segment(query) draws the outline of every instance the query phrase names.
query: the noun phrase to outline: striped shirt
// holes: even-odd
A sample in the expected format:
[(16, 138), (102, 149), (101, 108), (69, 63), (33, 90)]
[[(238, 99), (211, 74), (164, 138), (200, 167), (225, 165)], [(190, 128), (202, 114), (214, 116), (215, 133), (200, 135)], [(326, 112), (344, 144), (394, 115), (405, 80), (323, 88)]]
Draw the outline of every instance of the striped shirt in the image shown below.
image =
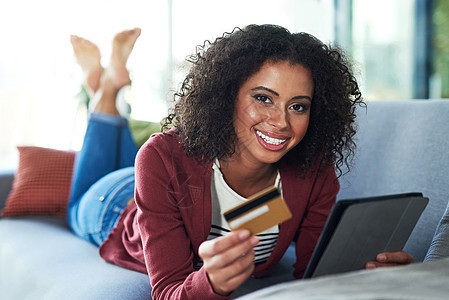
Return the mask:
[[(213, 165), (213, 170), (211, 186), (212, 208), (212, 225), (208, 240), (210, 240), (225, 235), (231, 231), (223, 215), (224, 212), (234, 207), (247, 201), (247, 199), (241, 196), (231, 189), (226, 182), (220, 169), (219, 161), (216, 159)], [(260, 243), (254, 248), (255, 252), (255, 265), (267, 261), (277, 243), (279, 231), (279, 227), (276, 225), (261, 233), (257, 234)], [(280, 175), (278, 174), (275, 181), (275, 186), (281, 191)], [(202, 263), (201, 261), (197, 267), (201, 267)]]

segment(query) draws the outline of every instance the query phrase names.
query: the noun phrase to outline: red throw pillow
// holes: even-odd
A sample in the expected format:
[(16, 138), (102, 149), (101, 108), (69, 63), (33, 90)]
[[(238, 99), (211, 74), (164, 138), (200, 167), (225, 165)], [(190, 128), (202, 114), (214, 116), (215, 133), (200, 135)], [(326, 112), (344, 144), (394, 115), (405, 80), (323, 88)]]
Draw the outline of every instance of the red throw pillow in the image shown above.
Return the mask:
[(8, 197), (4, 208), (1, 214), (4, 217), (30, 215), (48, 215), (65, 216), (69, 197), (73, 167), (75, 155), (75, 151), (64, 151), (46, 148), (30, 146), (25, 146), (21, 147), (17, 147), (19, 152), (19, 165), (14, 177), (12, 189)]

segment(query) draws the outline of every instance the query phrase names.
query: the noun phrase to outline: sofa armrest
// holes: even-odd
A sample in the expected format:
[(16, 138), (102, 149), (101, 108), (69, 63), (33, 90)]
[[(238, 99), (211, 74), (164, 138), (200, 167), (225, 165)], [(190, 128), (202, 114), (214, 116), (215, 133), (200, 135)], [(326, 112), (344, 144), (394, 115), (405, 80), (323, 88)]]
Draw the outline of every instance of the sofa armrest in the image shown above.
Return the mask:
[(4, 171), (0, 171), (0, 209), (1, 211), (4, 207), (6, 202), (6, 200), (12, 188), (12, 186), (14, 178), (14, 171), (12, 170), (6, 170)]

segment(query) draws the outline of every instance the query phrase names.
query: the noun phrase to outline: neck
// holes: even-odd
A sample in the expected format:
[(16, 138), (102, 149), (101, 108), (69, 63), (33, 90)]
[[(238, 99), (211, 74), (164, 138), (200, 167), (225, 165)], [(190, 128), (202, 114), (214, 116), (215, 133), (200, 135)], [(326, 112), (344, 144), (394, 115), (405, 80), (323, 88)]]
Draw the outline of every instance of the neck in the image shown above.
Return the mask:
[(246, 198), (266, 188), (274, 185), (277, 174), (277, 168), (272, 164), (252, 164), (248, 162), (244, 163), (243, 161), (231, 158), (226, 160), (220, 161), (220, 169), (228, 185), (237, 193)]

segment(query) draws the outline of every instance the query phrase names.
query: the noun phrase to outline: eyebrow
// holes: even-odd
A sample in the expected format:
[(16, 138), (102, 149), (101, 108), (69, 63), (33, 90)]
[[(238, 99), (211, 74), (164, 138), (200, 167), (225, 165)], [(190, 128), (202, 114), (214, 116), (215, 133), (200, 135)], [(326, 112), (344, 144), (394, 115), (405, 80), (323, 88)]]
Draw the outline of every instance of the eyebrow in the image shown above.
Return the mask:
[[(267, 91), (277, 96), (279, 96), (279, 94), (273, 90), (263, 86), (258, 86), (250, 90), (254, 91), (261, 90)], [(299, 95), (301, 96), (296, 96), (291, 99), (306, 99), (310, 101), (312, 101), (312, 98), (308, 96), (304, 95)]]

